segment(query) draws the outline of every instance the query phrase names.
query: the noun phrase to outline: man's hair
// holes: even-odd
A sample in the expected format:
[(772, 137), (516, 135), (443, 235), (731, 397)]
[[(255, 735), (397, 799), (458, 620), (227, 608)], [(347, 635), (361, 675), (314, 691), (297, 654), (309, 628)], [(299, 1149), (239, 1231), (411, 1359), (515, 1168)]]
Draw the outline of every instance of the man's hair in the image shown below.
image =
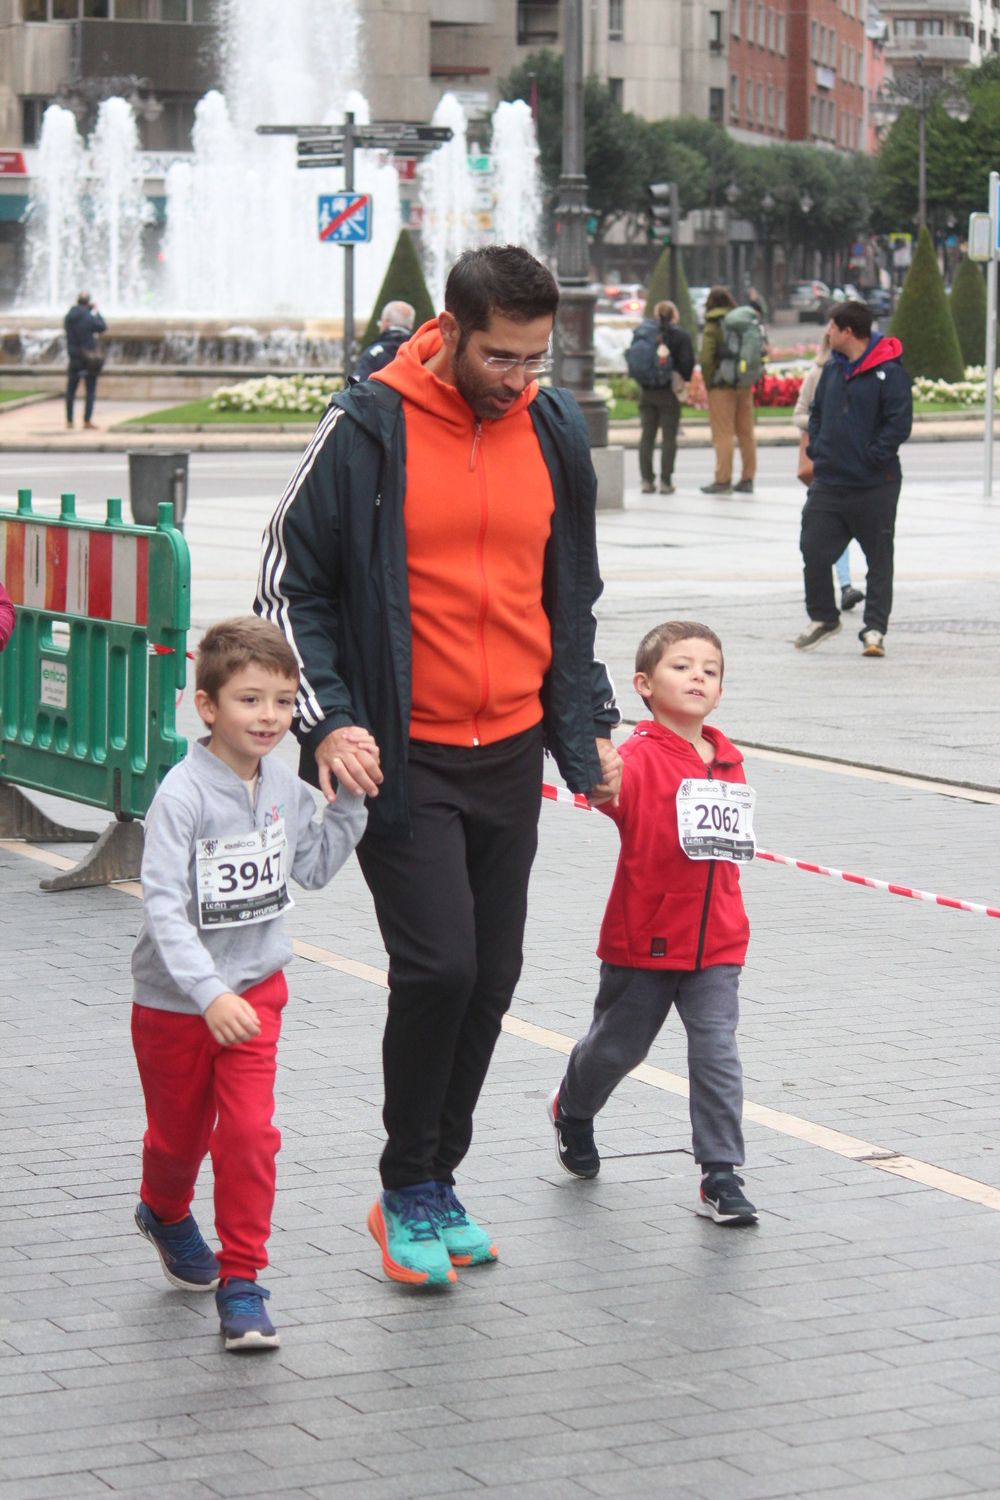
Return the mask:
[(222, 688), (231, 678), (249, 666), (256, 665), (298, 683), (299, 667), (295, 655), (283, 634), (277, 626), (254, 615), (230, 618), (210, 627), (201, 640), (197, 652), (195, 678), (196, 689), (204, 691), (214, 702)]
[(506, 245), (485, 247), (464, 252), (450, 269), (445, 290), (445, 309), (454, 316), (464, 334), (487, 328), (494, 312), (521, 324), (546, 316), (555, 316), (559, 301), (559, 288), (550, 271), (525, 249), (518, 246)]
[(91, 303), (91, 295), (87, 292), (81, 291), (78, 296), (77, 301), (79, 305), (89, 306)]
[(866, 341), (870, 338), (873, 321), (873, 311), (863, 302), (853, 299), (849, 299), (834, 306), (830, 314), (830, 320), (842, 331), (848, 331), (856, 338)]
[(663, 622), (650, 630), (642, 639), (637, 649), (635, 661), (635, 672), (650, 676), (669, 647), (683, 640), (694, 639), (706, 640), (717, 648), (720, 659), (720, 681), (725, 668), (722, 644), (717, 634), (707, 626), (698, 622), (678, 620)]
[(718, 285), (711, 288), (706, 296), (705, 308), (706, 312), (719, 308), (725, 308), (730, 309), (736, 306), (735, 300), (730, 290), (726, 286)]
[(661, 321), (665, 321), (670, 324), (675, 324), (678, 320), (679, 314), (677, 306), (672, 302), (668, 300), (657, 302), (653, 309), (654, 317)]
[(401, 300), (394, 300), (387, 303), (382, 309), (380, 316), (380, 322), (386, 325), (412, 330), (415, 317), (415, 310), (411, 304)]

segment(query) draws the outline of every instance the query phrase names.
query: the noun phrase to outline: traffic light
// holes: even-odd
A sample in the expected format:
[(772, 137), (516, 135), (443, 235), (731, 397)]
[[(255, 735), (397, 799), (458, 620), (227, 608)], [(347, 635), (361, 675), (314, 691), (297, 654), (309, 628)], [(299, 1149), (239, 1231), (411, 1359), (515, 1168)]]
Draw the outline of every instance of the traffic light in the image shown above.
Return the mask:
[(667, 246), (677, 243), (679, 228), (679, 196), (676, 183), (670, 182), (651, 183), (647, 188), (649, 223), (649, 239)]

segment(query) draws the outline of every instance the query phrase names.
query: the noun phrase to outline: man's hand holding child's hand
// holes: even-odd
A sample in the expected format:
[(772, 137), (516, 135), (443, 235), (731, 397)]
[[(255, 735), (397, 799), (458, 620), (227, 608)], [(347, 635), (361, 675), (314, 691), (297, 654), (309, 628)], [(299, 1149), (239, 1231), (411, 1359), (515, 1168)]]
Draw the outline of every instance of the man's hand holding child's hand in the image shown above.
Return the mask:
[(261, 1025), (256, 1011), (248, 1001), (234, 992), (223, 992), (211, 1003), (204, 1013), (204, 1018), (215, 1041), (224, 1046), (250, 1041), (260, 1033)]

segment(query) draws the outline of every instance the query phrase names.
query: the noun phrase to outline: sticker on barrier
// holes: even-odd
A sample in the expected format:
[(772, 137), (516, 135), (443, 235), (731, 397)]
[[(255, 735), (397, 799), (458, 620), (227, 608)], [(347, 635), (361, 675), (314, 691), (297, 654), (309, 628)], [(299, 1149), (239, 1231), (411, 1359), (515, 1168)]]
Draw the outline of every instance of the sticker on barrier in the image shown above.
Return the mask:
[[(1000, 907), (988, 906), (924, 891), (914, 888), (828, 867), (763, 850), (756, 850), (755, 859), (788, 866), (804, 872), (835, 878), (853, 884), (894, 895), (993, 918), (1000, 918)], [(572, 793), (568, 789), (545, 783), (542, 788), (542, 798), (574, 806), (580, 810), (591, 812), (595, 810), (583, 794)]]

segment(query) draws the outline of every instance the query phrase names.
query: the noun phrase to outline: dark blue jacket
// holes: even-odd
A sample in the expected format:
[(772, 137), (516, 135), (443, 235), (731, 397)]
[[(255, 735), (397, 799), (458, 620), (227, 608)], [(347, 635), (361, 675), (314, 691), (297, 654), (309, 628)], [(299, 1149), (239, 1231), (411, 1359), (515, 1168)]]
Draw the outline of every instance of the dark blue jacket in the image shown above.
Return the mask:
[(901, 362), (902, 346), (898, 339), (875, 334), (861, 358), (853, 363), (835, 351), (825, 365), (810, 409), (808, 454), (813, 460), (815, 482), (835, 488), (870, 488), (902, 478), (897, 449), (909, 438), (912, 425), (912, 393), (910, 380)]
[[(377, 380), (353, 385), (334, 396), (265, 533), (255, 611), (279, 625), (293, 643), (302, 664), (298, 715), (292, 727), (301, 743), (300, 774), (315, 786), (317, 774), (312, 750), (334, 729), (352, 723), (369, 728), (379, 744), (384, 781), (378, 797), (369, 803), (369, 831), (402, 838), (409, 832), (406, 772), (411, 694), (411, 635), (404, 516), (407, 435), (400, 393)], [(528, 409), (552, 483), (555, 506), (543, 570), (542, 601), (551, 625), (552, 661), (541, 690), (545, 742), (572, 791), (587, 791), (602, 779), (594, 738), (607, 737), (620, 718), (607, 670), (594, 654), (596, 624), (592, 608), (602, 590), (596, 551), (596, 483), (586, 428), (575, 398), (559, 388), (541, 388)]]
[(393, 326), (380, 333), (378, 340), (367, 347), (359, 357), (357, 365), (353, 373), (357, 380), (364, 380), (393, 361), (401, 345), (411, 337), (413, 331)]
[(64, 320), (68, 356), (71, 362), (81, 363), (80, 350), (96, 348), (96, 335), (106, 332), (106, 323), (102, 316), (90, 307), (77, 302), (69, 311)]

